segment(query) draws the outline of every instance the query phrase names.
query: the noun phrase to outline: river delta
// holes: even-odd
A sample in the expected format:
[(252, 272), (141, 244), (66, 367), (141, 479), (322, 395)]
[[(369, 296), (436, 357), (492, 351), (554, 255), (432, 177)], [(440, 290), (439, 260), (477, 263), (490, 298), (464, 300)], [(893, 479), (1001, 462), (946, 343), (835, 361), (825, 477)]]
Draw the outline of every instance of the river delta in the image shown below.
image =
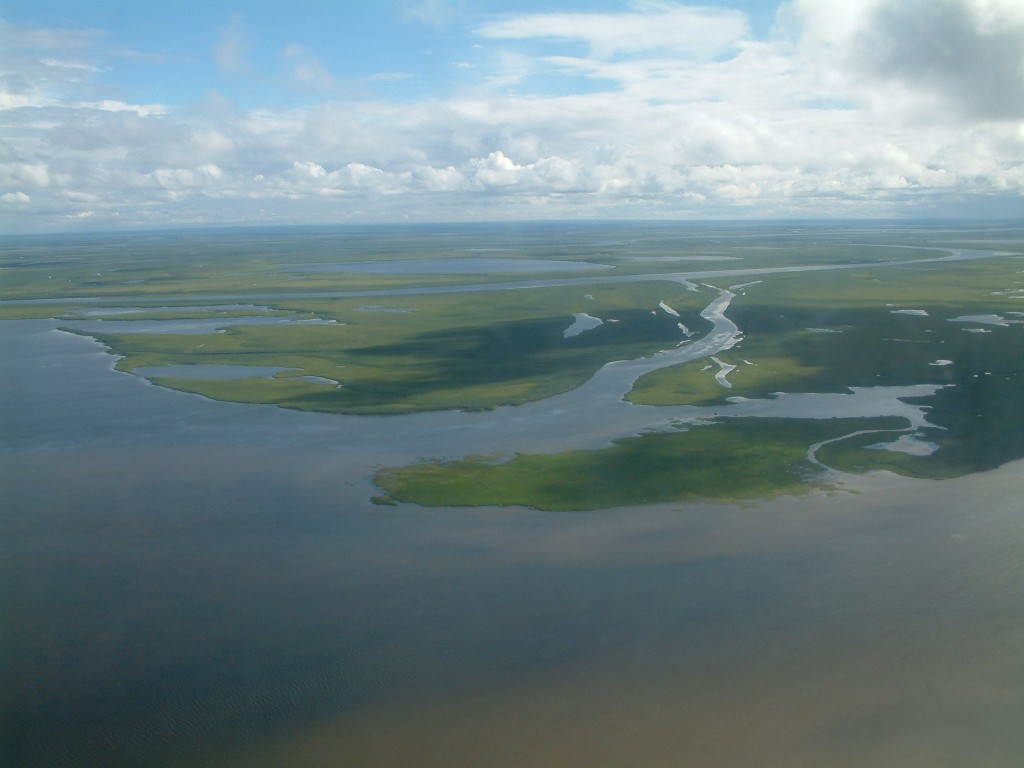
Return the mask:
[[(182, 244), (152, 235), (74, 243), (25, 238), (6, 243), (4, 272), (28, 277), (5, 281), (3, 342), (3, 755), (13, 764), (54, 765), (710, 765), (1019, 765), (1024, 695), (1020, 418), (1023, 243), (1020, 232), (890, 225), (623, 225), (363, 232), (206, 233)], [(259, 279), (217, 266), (217, 247), (243, 237)], [(770, 452), (794, 473), (785, 486), (737, 475)], [(610, 475), (627, 490), (560, 506), (566, 486), (596, 487)], [(669, 477), (700, 474), (727, 465), (725, 476), (666, 497)], [(209, 290), (197, 291), (198, 260), (174, 276), (174, 248), (203, 255)], [(548, 263), (533, 280), (504, 263), (517, 258)], [(362, 268), (373, 261), (423, 261), (417, 270)], [(47, 294), (43, 280), (56, 267), (70, 287)], [(345, 333), (355, 344), (338, 353), (319, 335)], [(548, 485), (516, 497), (538, 477)], [(772, 264), (755, 260), (771, 244)]]

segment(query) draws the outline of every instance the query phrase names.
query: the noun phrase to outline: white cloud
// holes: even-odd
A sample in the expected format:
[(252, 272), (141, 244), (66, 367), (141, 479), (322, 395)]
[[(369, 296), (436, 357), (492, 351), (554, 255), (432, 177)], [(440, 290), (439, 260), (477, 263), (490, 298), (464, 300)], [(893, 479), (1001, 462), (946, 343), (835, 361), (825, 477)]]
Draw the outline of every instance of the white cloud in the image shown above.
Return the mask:
[(0, 108), (43, 106), (54, 103), (68, 93), (83, 86), (104, 70), (100, 65), (102, 45), (105, 35), (101, 30), (42, 29), (13, 24), (0, 20), (0, 38), (4, 47), (3, 66), (0, 70)]
[(105, 99), (97, 102), (79, 102), (75, 106), (85, 109), (93, 109), (112, 112), (131, 112), (136, 114), (141, 117), (167, 114), (169, 108), (165, 105), (159, 104), (147, 104), (143, 105), (129, 104), (122, 101), (109, 99)]
[(580, 186), (578, 169), (571, 161), (557, 157), (547, 157), (531, 163), (518, 164), (508, 157), (501, 151), (493, 151), (485, 157), (470, 161), (470, 177), (474, 186), (484, 190), (514, 190), (518, 192), (536, 192), (559, 193), (578, 190)]
[(27, 26), (0, 21), (0, 38), (8, 48), (16, 50), (59, 51), (63, 53), (88, 52), (95, 48), (107, 34), (103, 30), (95, 29), (45, 28)]
[(36, 163), (15, 162), (0, 164), (0, 187), (30, 187), (41, 188), (50, 187), (52, 180), (50, 172), (46, 164), (41, 162)]
[(111, 51), (106, 44), (106, 36), (101, 30), (37, 29), (0, 22), (0, 34), (6, 45), (4, 68), (0, 73), (0, 110), (65, 106), (76, 108), (112, 111), (131, 111), (143, 116), (167, 113), (166, 105), (159, 104), (131, 104), (115, 98), (83, 99), (77, 97), (84, 91), (92, 91), (96, 77), (109, 71), (103, 60), (110, 55), (124, 55), (123, 51)]
[(223, 75), (238, 75), (246, 73), (251, 69), (247, 58), (250, 44), (242, 16), (236, 13), (232, 15), (227, 26), (219, 30), (220, 37), (215, 52), (217, 64)]
[(876, 108), (946, 120), (1024, 120), (1024, 5), (1017, 0), (864, 0), (855, 4), (841, 0), (793, 0), (782, 15), (799, 30), (805, 66), (827, 71), (836, 86), (849, 90)]
[(40, 103), (27, 94), (17, 94), (6, 92), (0, 92), (0, 110), (22, 108), (32, 106), (40, 106)]
[(103, 71), (101, 68), (94, 65), (72, 61), (64, 61), (53, 59), (41, 59), (40, 62), (43, 66), (69, 71), (78, 74), (90, 75), (97, 74)]
[(378, 194), (393, 194), (405, 191), (401, 180), (393, 174), (367, 164), (354, 162), (330, 172), (319, 164), (311, 161), (295, 161), (286, 175), (286, 183), (282, 187), (289, 196), (299, 196), (306, 194), (326, 196)]
[(1024, 18), (1007, 13), (1003, 15), (1004, 23), (997, 26), (986, 16), (996, 10), (993, 1), (985, 4), (986, 17), (981, 14), (982, 7), (971, 0), (940, 0), (926, 3), (918, 2), (879, 7), (858, 36), (856, 54), (866, 70), (879, 79), (899, 83), (910, 89), (926, 91), (937, 97), (944, 108), (972, 118), (1024, 119)]
[(209, 187), (223, 179), (225, 173), (217, 166), (210, 163), (192, 168), (159, 168), (153, 171), (152, 175), (160, 186), (166, 189), (178, 191), (187, 189), (198, 190)]
[(412, 21), (434, 26), (440, 26), (450, 21), (459, 11), (464, 3), (453, 0), (405, 0), (401, 4), (403, 15), (406, 21)]
[(465, 175), (453, 166), (443, 167), (422, 166), (412, 169), (406, 176), (411, 189), (429, 192), (454, 192), (464, 190), (469, 186)]
[[(861, 0), (796, 0), (785, 7), (775, 35), (754, 41), (742, 14), (662, 3), (636, 5), (620, 14), (529, 14), (506, 16), (480, 28), (487, 41), (457, 96), (393, 102), (340, 97), (331, 75), (310, 50), (296, 43), (281, 51), (291, 76), (324, 99), (304, 107), (241, 109), (216, 96), (186, 109), (160, 104), (131, 104), (116, 88), (100, 89), (96, 72), (105, 62), (93, 49), (102, 35), (34, 34), (60, 48), (24, 53), (0, 99), (0, 192), (13, 213), (44, 222), (87, 213), (95, 226), (117, 223), (162, 225), (185, 221), (331, 221), (354, 217), (449, 219), (513, 216), (798, 216), (888, 215), (909, 210), (948, 210), (967, 194), (1024, 202), (1024, 116), (1015, 116), (1017, 72), (1009, 65), (1024, 18), (1020, 5), (1006, 0)], [(224, 32), (221, 65), (244, 66), (245, 32), (238, 16)], [(952, 30), (954, 18), (965, 28), (942, 37), (963, 58), (962, 73), (954, 72), (920, 29)], [(889, 45), (913, 17), (918, 25), (902, 51)], [(42, 59), (83, 63), (82, 67), (47, 66)], [(992, 89), (977, 83), (991, 63)]]
[(700, 57), (714, 56), (732, 48), (748, 34), (746, 16), (738, 11), (663, 3), (645, 3), (635, 11), (626, 13), (537, 13), (510, 17), (483, 25), (478, 31), (482, 36), (494, 39), (545, 39), (553, 41), (581, 41), (586, 43), (597, 58), (606, 59), (618, 53), (632, 53), (662, 49)]
[(335, 88), (335, 80), (312, 51), (300, 44), (292, 43), (285, 47), (281, 54), (281, 58), (289, 67), (292, 81), (300, 88), (306, 90), (320, 90), (329, 91)]

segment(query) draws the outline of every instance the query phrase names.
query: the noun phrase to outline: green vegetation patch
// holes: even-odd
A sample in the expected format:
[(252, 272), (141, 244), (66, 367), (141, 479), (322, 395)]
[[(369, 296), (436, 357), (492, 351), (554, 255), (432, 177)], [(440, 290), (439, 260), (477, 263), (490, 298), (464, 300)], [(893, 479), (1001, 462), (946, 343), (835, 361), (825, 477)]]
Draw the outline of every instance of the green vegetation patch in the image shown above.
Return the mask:
[[(731, 396), (762, 398), (777, 392), (843, 392), (849, 387), (952, 383), (965, 371), (969, 377), (997, 367), (1019, 369), (1022, 325), (982, 328), (989, 333), (966, 333), (964, 324), (949, 321), (963, 315), (996, 314), (1019, 320), (1024, 302), (1019, 297), (1024, 286), (1021, 259), (1009, 257), (967, 262), (888, 267), (866, 270), (808, 272), (766, 276), (734, 299), (727, 313), (745, 335), (740, 345), (717, 356), (724, 362), (738, 367), (727, 377), (733, 388), (725, 389), (714, 378), (719, 369), (709, 358), (655, 371), (639, 379), (628, 399), (647, 405), (712, 404)], [(940, 359), (956, 360), (958, 367), (948, 369), (933, 364)], [(899, 314), (898, 310), (917, 310), (926, 315)]]
[(265, 404), (275, 404), (285, 400), (299, 399), (329, 392), (335, 389), (335, 384), (315, 383), (292, 377), (276, 376), (274, 377), (256, 377), (228, 380), (159, 377), (153, 378), (153, 383), (181, 391), (202, 395), (211, 399), (235, 402)]
[(9, 304), (11, 305), (0, 305), (0, 320), (49, 319), (60, 315), (69, 310), (68, 305)]
[(383, 470), (376, 477), (377, 484), (388, 494), (382, 500), (395, 500), (429, 506), (515, 505), (555, 511), (580, 511), (632, 505), (705, 499), (732, 501), (782, 494), (796, 494), (808, 491), (820, 474), (805, 456), (810, 445), (864, 429), (905, 429), (906, 421), (898, 418), (852, 419), (768, 419), (746, 418), (723, 420), (681, 432), (650, 434), (616, 441), (612, 447), (594, 451), (574, 451), (557, 454), (522, 454), (502, 463), (478, 457), (449, 462), (430, 462)]
[(448, 251), (450, 244), (436, 238), (425, 241), (412, 236), (388, 238), (362, 233), (337, 233), (324, 237), (298, 232), (276, 235), (241, 230), (233, 233), (179, 233), (29, 238), (16, 238), (0, 245), (0, 299), (29, 300), (69, 297), (130, 297), (151, 299), (182, 296), (200, 297), (227, 294), (285, 294), (300, 291), (376, 290), (417, 286), (471, 284), (494, 281), (495, 275), (414, 275), (337, 272), (296, 272), (297, 265), (318, 264), (323, 265), (384, 259), (472, 258), (472, 254)]
[[(717, 356), (724, 362), (738, 367), (727, 376), (732, 388), (724, 388), (714, 378), (720, 367), (709, 358), (653, 372), (639, 379), (628, 399), (648, 405), (717, 404), (732, 396), (763, 398), (778, 392), (844, 392), (850, 387), (895, 386), (930, 384), (943, 386), (935, 395), (917, 401), (929, 408), (928, 419), (937, 429), (932, 440), (941, 447), (934, 455), (925, 457), (858, 448), (858, 440), (824, 448), (821, 457), (824, 463), (856, 472), (882, 468), (922, 477), (944, 477), (993, 468), (1024, 455), (1024, 324), (1024, 272), (1021, 258), (1005, 257), (979, 261), (879, 268), (871, 271), (814, 272), (768, 276), (734, 300), (728, 313), (746, 336), (736, 347)], [(1008, 321), (1005, 325), (957, 320), (974, 316), (1001, 316)]]
[[(1024, 455), (1024, 245), (1020, 227), (993, 225), (936, 227), (925, 224), (813, 224), (689, 225), (608, 223), (501, 226), (286, 231), (260, 230), (7, 238), (0, 242), (0, 319), (58, 317), (73, 327), (76, 313), (101, 300), (152, 310), (132, 315), (108, 314), (108, 320), (228, 319), (235, 312), (215, 305), (256, 303), (260, 314), (336, 321), (329, 324), (237, 325), (215, 335), (92, 333), (118, 356), (120, 370), (175, 364), (271, 366), (287, 369), (268, 379), (219, 380), (153, 377), (159, 384), (221, 400), (267, 403), (304, 410), (369, 414), (448, 409), (483, 409), (524, 403), (576, 388), (608, 361), (640, 358), (680, 343), (679, 321), (700, 335), (709, 326), (698, 314), (714, 294), (652, 277), (667, 272), (847, 265), (844, 269), (706, 278), (714, 286), (742, 285), (727, 312), (744, 334), (737, 346), (716, 356), (732, 369), (725, 389), (716, 378), (720, 366), (709, 358), (651, 372), (637, 381), (629, 399), (647, 405), (718, 405), (730, 397), (764, 398), (779, 392), (846, 392), (848, 387), (942, 385), (937, 394), (923, 399), (939, 450), (928, 458), (875, 450), (855, 439), (823, 448), (822, 458), (856, 470), (883, 468), (924, 476), (944, 476), (994, 467)], [(308, 266), (388, 260), (481, 259), (486, 252), (504, 258), (581, 261), (615, 265), (585, 276), (576, 272), (441, 275), (310, 272)], [(1007, 255), (977, 260), (908, 264), (910, 260), (940, 256), (946, 248), (1004, 248)], [(584, 279), (586, 283), (473, 292), (454, 291), (478, 283), (519, 283), (560, 276)], [(604, 323), (575, 337), (564, 337), (577, 312), (600, 318)], [(959, 316), (1003, 316), (1008, 324), (955, 321)], [(678, 319), (658, 308), (662, 300), (681, 314)], [(651, 281), (613, 282), (643, 273)], [(440, 287), (453, 288), (448, 293), (416, 293)], [(400, 295), (380, 293), (394, 287), (409, 291)], [(719, 426), (705, 433), (729, 434)]]
[(763, 397), (792, 388), (794, 383), (813, 379), (819, 373), (819, 369), (805, 366), (794, 356), (757, 354), (757, 364), (751, 364), (735, 353), (726, 352), (715, 356), (722, 362), (736, 367), (727, 377), (732, 388), (725, 387), (715, 378), (721, 369), (710, 357), (684, 364), (658, 370), (641, 377), (627, 397), (632, 402), (645, 405), (683, 404), (688, 405), (711, 405), (724, 403), (731, 396)]
[(923, 430), (918, 439), (932, 442), (939, 445), (938, 451), (931, 455), (917, 455), (879, 447), (896, 441), (897, 435), (875, 433), (860, 435), (821, 447), (817, 453), (817, 458), (828, 467), (840, 471), (859, 474), (883, 470), (911, 477), (927, 479), (943, 479), (964, 474), (963, 469), (947, 449), (948, 445), (941, 430)]
[[(476, 410), (536, 400), (573, 389), (610, 361), (644, 356), (674, 345), (681, 339), (679, 319), (657, 308), (660, 301), (668, 301), (692, 328), (707, 324), (698, 317), (708, 295), (687, 291), (674, 282), (649, 282), (599, 286), (542, 288), (487, 292), (353, 299), (308, 299), (274, 303), (274, 309), (337, 321), (327, 324), (236, 325), (217, 335), (113, 333), (92, 334), (121, 357), (117, 368), (128, 372), (141, 367), (181, 364), (256, 365), (295, 369), (274, 379), (317, 375), (340, 383), (326, 388), (305, 381), (289, 384), (154, 378), (155, 383), (217, 399), (244, 402), (272, 402), (283, 407), (326, 412), (367, 414), (459, 409)], [(587, 313), (605, 322), (576, 336), (565, 337), (576, 313)]]

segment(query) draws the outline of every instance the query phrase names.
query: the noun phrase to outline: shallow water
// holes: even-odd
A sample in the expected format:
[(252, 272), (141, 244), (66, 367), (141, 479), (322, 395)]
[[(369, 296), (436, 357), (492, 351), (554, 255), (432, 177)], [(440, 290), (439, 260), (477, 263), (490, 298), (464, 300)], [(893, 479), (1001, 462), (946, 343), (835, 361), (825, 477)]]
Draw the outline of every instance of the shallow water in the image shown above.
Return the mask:
[(89, 318), (99, 316), (128, 316), (145, 313), (208, 312), (229, 312), (242, 311), (265, 312), (271, 309), (266, 306), (247, 304), (222, 304), (218, 305), (188, 305), (182, 306), (148, 307), (144, 308), (138, 307), (113, 306), (71, 310), (64, 316), (69, 319), (80, 318)]
[(572, 338), (597, 327), (603, 324), (603, 320), (584, 313), (574, 313), (574, 322), (567, 328), (563, 332), (563, 338)]
[(371, 471), (424, 456), (598, 446), (623, 435), (715, 414), (756, 416), (903, 415), (920, 427), (927, 412), (898, 399), (933, 392), (933, 387), (874, 388), (829, 395), (789, 395), (707, 409), (634, 407), (620, 398), (640, 371), (728, 345), (738, 333), (719, 304), (711, 334), (650, 358), (610, 365), (580, 390), (530, 406), (479, 413), (376, 417), (340, 417), (213, 401), (161, 388), (113, 369), (113, 358), (91, 340), (55, 330), (57, 321), (0, 322), (0, 503), (0, 723), (0, 764), (42, 766), (589, 766), (1018, 766), (1024, 763), (1024, 579), (1023, 462), (952, 482), (911, 481), (887, 475), (845, 479), (845, 490), (743, 505), (674, 504), (573, 515), (517, 509), (433, 509), (373, 506)]
[[(323, 325), (332, 324), (336, 321), (313, 318), (298, 319), (294, 317), (255, 315), (217, 318), (163, 320), (82, 320), (74, 319), (62, 321), (61, 326), (88, 334), (116, 333), (121, 334), (141, 333), (150, 334), (207, 334), (221, 332), (225, 329), (236, 326), (291, 325), (295, 324), (314, 325)], [(169, 310), (174, 308), (160, 308)]]
[(505, 258), (466, 257), (459, 258), (402, 259), (348, 262), (339, 262), (289, 265), (280, 271), (303, 273), (354, 273), (400, 275), (443, 275), (553, 272), (590, 270), (606, 270), (612, 268), (604, 264), (575, 261)]
[(0, 476), (9, 508), (3, 523), (3, 714), (10, 727), (3, 746), (10, 765), (409, 766), (517, 766), (709, 765), (958, 765), (964, 753), (993, 766), (1015, 766), (1024, 754), (1021, 644), (1024, 638), (1020, 464), (980, 477), (936, 483), (867, 479), (852, 493), (777, 500), (753, 506), (670, 505), (579, 515), (552, 515), (523, 510), (374, 508), (344, 458), (326, 451), (277, 447), (146, 445), (22, 453), (6, 458)]
[(154, 386), (142, 377), (113, 371), (113, 359), (93, 340), (56, 330), (56, 321), (24, 321), (2, 324), (5, 347), (25, 362), (5, 368), (3, 396), (11, 405), (3, 409), (3, 450), (50, 450), (81, 445), (194, 444), (282, 445), (297, 448), (327, 449), (344, 454), (355, 469), (368, 474), (386, 456), (390, 464), (433, 458), (501, 454), (518, 451), (547, 452), (608, 446), (616, 439), (652, 430), (664, 430), (718, 416), (817, 418), (888, 415), (903, 416), (915, 427), (925, 424), (925, 409), (902, 400), (934, 393), (935, 385), (852, 389), (848, 394), (783, 394), (767, 400), (735, 399), (725, 406), (638, 406), (621, 399), (640, 375), (654, 369), (705, 356), (734, 344), (739, 329), (722, 314), (729, 301), (725, 296), (705, 311), (716, 326), (704, 337), (650, 357), (608, 364), (578, 389), (542, 401), (483, 412), (431, 412), (400, 416), (343, 416), (291, 411), (265, 405), (222, 403)]

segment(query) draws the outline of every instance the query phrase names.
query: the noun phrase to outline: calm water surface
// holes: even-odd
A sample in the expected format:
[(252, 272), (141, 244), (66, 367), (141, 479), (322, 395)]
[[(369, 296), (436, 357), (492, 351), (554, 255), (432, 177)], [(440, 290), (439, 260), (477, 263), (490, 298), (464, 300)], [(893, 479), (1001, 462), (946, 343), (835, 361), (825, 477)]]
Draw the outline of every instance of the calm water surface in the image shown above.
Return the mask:
[(452, 413), (387, 419), (341, 418), (211, 401), (162, 389), (112, 370), (112, 359), (96, 344), (36, 321), (0, 324), (4, 362), (0, 392), (2, 534), (0, 538), (2, 763), (41, 766), (202, 765), (211, 766), (748, 766), (1018, 766), (1024, 761), (1024, 526), (1021, 522), (1022, 465), (939, 484), (886, 477), (861, 479), (845, 491), (748, 505), (669, 505), (586, 514), (550, 514), (518, 509), (432, 509), (373, 506), (367, 471), (505, 427), (513, 434), (514, 409), (476, 422)]

